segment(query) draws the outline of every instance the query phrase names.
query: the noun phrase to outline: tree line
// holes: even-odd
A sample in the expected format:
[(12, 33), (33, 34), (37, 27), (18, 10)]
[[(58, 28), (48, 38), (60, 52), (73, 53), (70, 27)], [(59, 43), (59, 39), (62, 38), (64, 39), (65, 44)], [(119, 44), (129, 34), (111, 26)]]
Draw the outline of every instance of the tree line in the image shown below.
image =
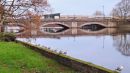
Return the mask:
[(116, 8), (113, 8), (112, 12), (112, 16), (115, 18), (119, 18), (123, 20), (125, 20), (130, 19), (130, 0), (122, 0), (114, 7)]
[[(130, 0), (122, 0), (118, 3), (117, 3), (110, 13), (110, 16), (112, 16), (112, 18), (123, 20), (126, 21), (124, 20), (129, 20), (130, 18)], [(97, 16), (103, 16), (101, 17), (105, 16), (105, 15), (104, 11), (100, 11), (98, 10), (92, 15), (99, 17)]]

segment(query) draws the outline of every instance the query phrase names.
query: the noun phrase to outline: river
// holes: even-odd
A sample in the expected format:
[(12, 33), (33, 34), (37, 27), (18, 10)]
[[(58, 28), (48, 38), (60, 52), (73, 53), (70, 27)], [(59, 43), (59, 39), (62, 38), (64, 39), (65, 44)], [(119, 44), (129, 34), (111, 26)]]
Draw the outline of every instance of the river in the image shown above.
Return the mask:
[(108, 28), (97, 30), (73, 29), (69, 29), (59, 30), (62, 28), (44, 28), (46, 29), (28, 31), (20, 33), (17, 35), (17, 39), (22, 41), (29, 42), (30, 42), (35, 45), (38, 44), (46, 46), (51, 48), (51, 50), (57, 50), (57, 52), (62, 51), (67, 52), (67, 54), (65, 54), (74, 58), (89, 62), (102, 66), (109, 69), (115, 70), (117, 67), (122, 66), (124, 67), (121, 73), (129, 73), (130, 71), (130, 37), (129, 30), (120, 30), (116, 28)]

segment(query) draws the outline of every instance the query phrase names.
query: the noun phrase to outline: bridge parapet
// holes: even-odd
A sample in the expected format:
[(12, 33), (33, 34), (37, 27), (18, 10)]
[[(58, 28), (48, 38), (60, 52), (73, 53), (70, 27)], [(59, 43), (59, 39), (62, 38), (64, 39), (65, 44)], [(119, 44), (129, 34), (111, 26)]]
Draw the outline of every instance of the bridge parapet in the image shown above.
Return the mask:
[(112, 21), (109, 19), (101, 19), (91, 18), (87, 18), (85, 19), (44, 19), (41, 21), (46, 22), (50, 22), (54, 21), (52, 22), (57, 21), (65, 21), (63, 22), (68, 21), (66, 22), (70, 21), (70, 22), (74, 21), (79, 22), (84, 22), (82, 21), (89, 22), (87, 21), (92, 22), (97, 22), (95, 21), (99, 22), (103, 22)]

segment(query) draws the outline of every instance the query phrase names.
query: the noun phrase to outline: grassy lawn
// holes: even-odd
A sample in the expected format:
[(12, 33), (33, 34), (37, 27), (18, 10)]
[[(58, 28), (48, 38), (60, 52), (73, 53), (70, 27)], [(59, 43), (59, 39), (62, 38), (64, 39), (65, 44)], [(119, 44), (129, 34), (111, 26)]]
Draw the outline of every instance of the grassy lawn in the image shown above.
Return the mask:
[(20, 44), (18, 44), (11, 42), (0, 42), (0, 73), (77, 73), (71, 69), (60, 64), (53, 60), (47, 58), (36, 52), (25, 47)]

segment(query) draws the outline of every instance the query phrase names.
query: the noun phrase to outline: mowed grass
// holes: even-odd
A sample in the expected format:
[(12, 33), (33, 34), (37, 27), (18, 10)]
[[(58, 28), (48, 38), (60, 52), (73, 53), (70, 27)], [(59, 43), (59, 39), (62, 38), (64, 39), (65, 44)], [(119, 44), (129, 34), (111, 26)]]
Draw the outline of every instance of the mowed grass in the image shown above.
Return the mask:
[(23, 46), (23, 45), (17, 43), (11, 42), (0, 42), (0, 73), (77, 73), (77, 72), (69, 68), (64, 66), (53, 60), (45, 57), (38, 53), (28, 48)]

